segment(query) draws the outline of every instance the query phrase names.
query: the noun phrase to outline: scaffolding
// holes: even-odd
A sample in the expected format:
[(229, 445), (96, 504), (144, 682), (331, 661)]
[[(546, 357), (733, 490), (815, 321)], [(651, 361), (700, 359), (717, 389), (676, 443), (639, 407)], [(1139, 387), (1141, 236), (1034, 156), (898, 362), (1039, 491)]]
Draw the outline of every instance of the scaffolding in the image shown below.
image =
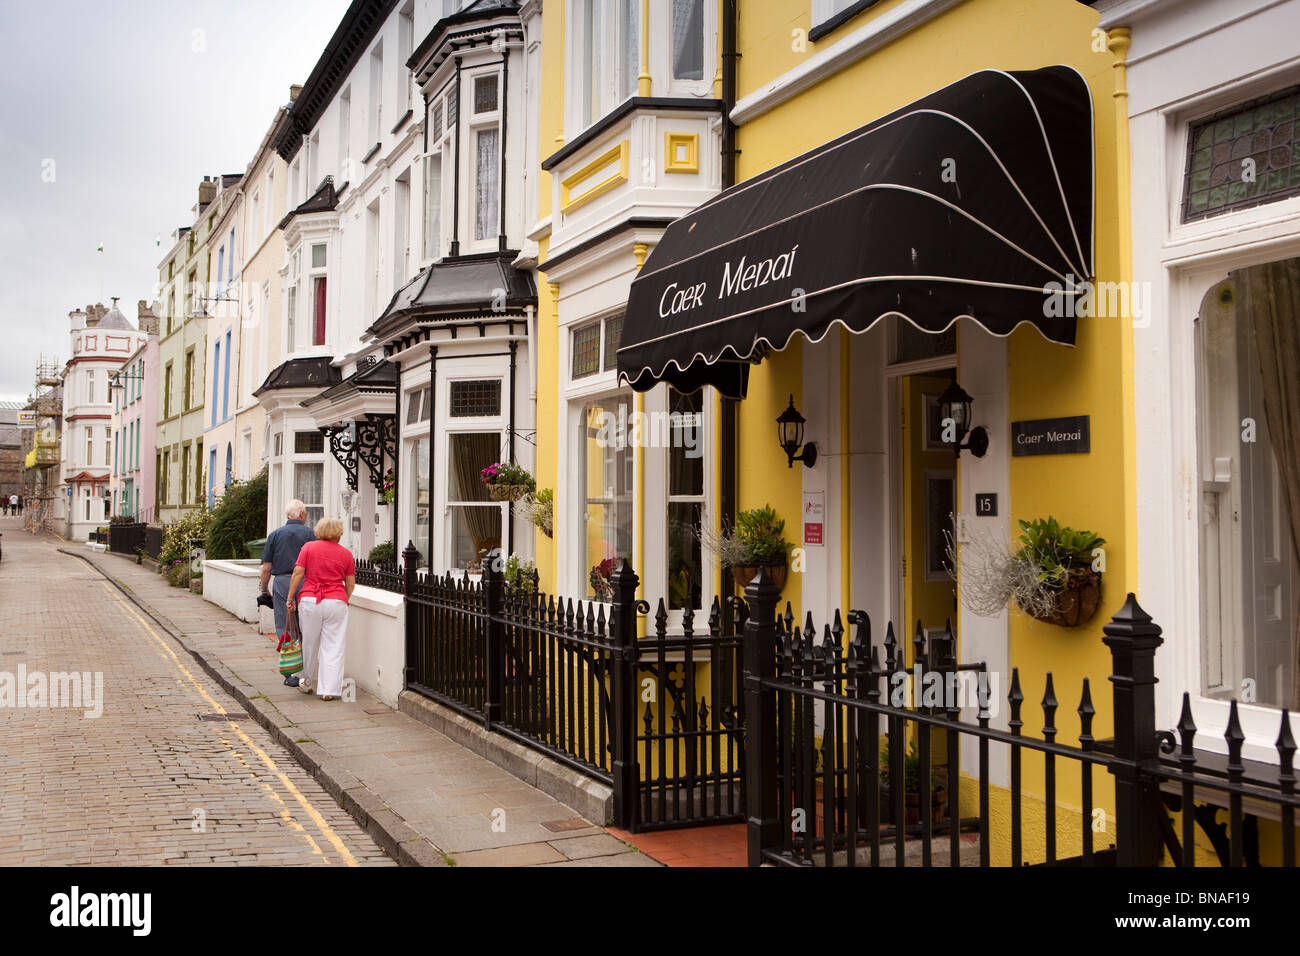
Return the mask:
[(61, 461), (61, 441), (63, 405), (63, 366), (57, 360), (41, 354), (37, 364), (35, 378), (35, 391), (29, 406), (36, 414), (36, 428), (30, 431), (31, 439), (30, 447), (24, 437), (24, 449), (27, 453), (24, 476), (26, 506), (24, 510), (24, 528), (34, 534), (49, 530), (57, 532), (57, 503), (60, 478), (57, 470)]

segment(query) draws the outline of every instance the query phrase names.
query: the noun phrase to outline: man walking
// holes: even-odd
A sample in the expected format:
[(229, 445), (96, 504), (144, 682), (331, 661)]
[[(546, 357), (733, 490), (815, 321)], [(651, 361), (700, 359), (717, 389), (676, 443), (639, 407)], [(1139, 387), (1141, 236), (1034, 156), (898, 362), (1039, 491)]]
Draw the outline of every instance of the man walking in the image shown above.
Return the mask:
[[(286, 604), (290, 580), (302, 545), (315, 539), (314, 532), (305, 524), (307, 515), (305, 504), (296, 498), (286, 504), (286, 524), (270, 533), (266, 541), (262, 556), (260, 588), (262, 594), (267, 594), (269, 585), (272, 598), (276, 632), (277, 636), (284, 632), (287, 617)], [(298, 677), (290, 674), (284, 681), (287, 686), (298, 686)]]
[(23, 496), (16, 496), (16, 505), (17, 513), (20, 517), (22, 515), (24, 500)]

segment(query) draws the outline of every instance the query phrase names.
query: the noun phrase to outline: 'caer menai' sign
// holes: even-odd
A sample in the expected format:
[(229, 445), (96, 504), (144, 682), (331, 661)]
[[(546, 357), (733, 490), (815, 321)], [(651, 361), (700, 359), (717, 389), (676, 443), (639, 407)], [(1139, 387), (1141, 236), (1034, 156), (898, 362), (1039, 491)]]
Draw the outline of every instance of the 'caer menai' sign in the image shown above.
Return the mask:
[(1090, 420), (1088, 415), (1061, 418), (1011, 422), (1013, 456), (1085, 453), (1090, 452)]

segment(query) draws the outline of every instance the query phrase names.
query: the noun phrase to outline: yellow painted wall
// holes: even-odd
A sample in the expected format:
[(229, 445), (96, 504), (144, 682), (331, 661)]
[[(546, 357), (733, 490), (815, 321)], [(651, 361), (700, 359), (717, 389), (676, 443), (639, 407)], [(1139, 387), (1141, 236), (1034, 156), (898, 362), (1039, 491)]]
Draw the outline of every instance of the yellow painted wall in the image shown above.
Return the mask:
[[(1121, 319), (1083, 319), (1074, 349), (1048, 343), (1033, 329), (1023, 327), (1008, 340), (1009, 412), (1012, 420), (1087, 414), (1091, 416), (1092, 454), (1010, 459), (1010, 521), (1050, 515), (1069, 525), (1095, 530), (1108, 540), (1102, 607), (1087, 626), (1065, 630), (1012, 613), (1009, 660), (1018, 667), (1026, 700), (1022, 715), (1027, 735), (1040, 736), (1045, 674), (1052, 670), (1056, 682), (1058, 739), (1073, 743), (1079, 731), (1076, 711), (1083, 676), (1090, 676), (1098, 714), (1092, 733), (1101, 738), (1111, 734), (1109, 653), (1101, 641), (1101, 626), (1136, 586), (1136, 570), (1128, 559), (1134, 514), (1131, 416), (1125, 404), (1125, 378), (1131, 378), (1131, 330)], [(740, 127), (737, 179), (742, 181), (982, 68), (1025, 70), (1061, 63), (1077, 68), (1093, 90), (1096, 143), (1096, 262), (1099, 282), (1127, 278), (1122, 230), (1115, 172), (1117, 159), (1111, 52), (1093, 49), (1098, 13), (1072, 0), (968, 0)], [(799, 392), (799, 350), (794, 346), (752, 370), (749, 398), (740, 405), (741, 508), (768, 501), (791, 520), (800, 505), (799, 473), (769, 467), (775, 444), (773, 422), (790, 391)], [(801, 52), (799, 31), (808, 29), (809, 3), (791, 1), (780, 3), (740, 3), (738, 94), (753, 92), (813, 54), (899, 5), (889, 1), (859, 15)], [(1024, 833), (1027, 859), (1043, 852), (1043, 812), (1027, 807)], [(1042, 760), (1035, 755), (1024, 761), (1025, 794), (1042, 793)], [(1057, 782), (1060, 802), (1078, 802), (1078, 772), (1073, 765)]]

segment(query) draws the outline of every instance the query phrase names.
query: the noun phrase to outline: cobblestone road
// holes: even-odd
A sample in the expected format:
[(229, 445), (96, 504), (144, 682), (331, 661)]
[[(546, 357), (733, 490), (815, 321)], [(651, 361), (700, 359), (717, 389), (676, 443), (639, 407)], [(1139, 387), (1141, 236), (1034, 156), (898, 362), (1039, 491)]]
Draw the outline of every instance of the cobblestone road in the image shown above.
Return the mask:
[[(16, 519), (0, 517), (4, 553), (0, 566), (0, 865), (392, 865), (392, 861), (307, 773), (156, 625), (83, 561), (54, 550), (61, 542), (21, 532)], [(40, 675), (70, 671), (102, 675), (102, 716), (87, 717), (99, 704), (82, 696), (79, 706), (18, 707), (17, 679), (26, 672), (26, 702), (39, 690)], [(205, 720), (199, 714), (241, 716)]]

